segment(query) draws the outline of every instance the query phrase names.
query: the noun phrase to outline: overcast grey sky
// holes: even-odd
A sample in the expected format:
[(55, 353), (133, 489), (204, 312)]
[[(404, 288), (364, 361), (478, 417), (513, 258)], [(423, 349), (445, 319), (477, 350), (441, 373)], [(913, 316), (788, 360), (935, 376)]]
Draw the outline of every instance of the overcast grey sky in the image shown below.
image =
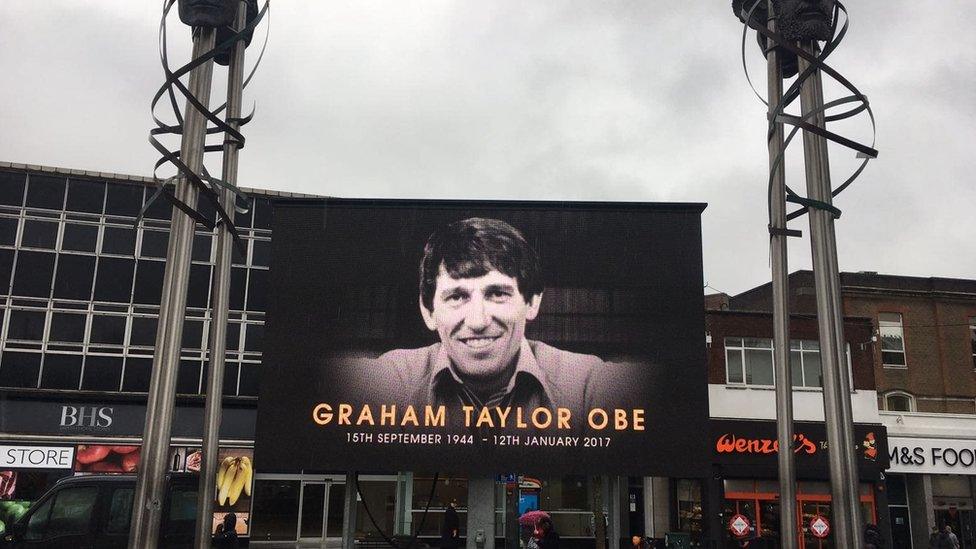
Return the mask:
[[(245, 100), (258, 106), (240, 165), (241, 185), (345, 197), (464, 198), (708, 202), (703, 221), (705, 281), (733, 294), (769, 280), (766, 193), (765, 108), (751, 92), (741, 71), (741, 29), (727, 0), (524, 2), (274, 0), (269, 49)], [(976, 277), (976, 189), (970, 167), (976, 135), (976, 1), (964, 0), (850, 0), (850, 34), (829, 62), (867, 95), (877, 116), (879, 157), (836, 202), (844, 213), (837, 226), (841, 269), (924, 276)], [(0, 12), (0, 160), (148, 176), (158, 155), (147, 142), (150, 100), (163, 78), (157, 55), (158, 0), (2, 0)], [(187, 61), (190, 35), (173, 13), (170, 22), (172, 64)], [(805, 217), (793, 223), (805, 236), (791, 245), (790, 270), (810, 267)], [(831, 147), (834, 184), (840, 183), (855, 166), (852, 151)], [(746, 53), (759, 89), (765, 89), (762, 59), (751, 35)], [(836, 128), (854, 139), (870, 140), (869, 121), (864, 117)], [(789, 160), (788, 185), (803, 190), (799, 141)], [(843, 91), (828, 83), (828, 100)]]

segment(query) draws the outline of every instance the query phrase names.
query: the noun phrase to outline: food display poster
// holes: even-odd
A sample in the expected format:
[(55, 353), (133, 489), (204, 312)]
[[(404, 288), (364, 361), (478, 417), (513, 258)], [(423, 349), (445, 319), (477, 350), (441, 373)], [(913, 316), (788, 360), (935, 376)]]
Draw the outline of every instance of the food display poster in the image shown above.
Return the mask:
[[(213, 533), (217, 533), (218, 527), (222, 525), (226, 514), (233, 512), (237, 519), (235, 529), (238, 535), (248, 535), (249, 529), (251, 498), (251, 491), (253, 487), (253, 450), (246, 448), (221, 448), (218, 453), (218, 470), (214, 493)], [(182, 447), (174, 449), (171, 469), (175, 471), (199, 474), (203, 460), (202, 450), (197, 447)]]

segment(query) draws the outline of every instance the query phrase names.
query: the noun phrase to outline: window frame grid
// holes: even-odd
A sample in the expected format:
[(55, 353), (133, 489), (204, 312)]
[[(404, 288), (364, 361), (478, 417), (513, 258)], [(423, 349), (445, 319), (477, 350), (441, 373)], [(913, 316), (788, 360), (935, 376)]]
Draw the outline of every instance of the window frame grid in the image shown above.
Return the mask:
[[(894, 369), (908, 369), (907, 358), (907, 342), (905, 337), (904, 322), (904, 315), (900, 312), (878, 311), (878, 348), (881, 355), (881, 363), (883, 368)], [(888, 350), (884, 349), (884, 332), (886, 328), (898, 330), (901, 343), (901, 350)], [(902, 358), (902, 364), (889, 363), (885, 361), (885, 353), (899, 354)], [(893, 321), (881, 319), (883, 315), (897, 315), (899, 320), (897, 324)]]

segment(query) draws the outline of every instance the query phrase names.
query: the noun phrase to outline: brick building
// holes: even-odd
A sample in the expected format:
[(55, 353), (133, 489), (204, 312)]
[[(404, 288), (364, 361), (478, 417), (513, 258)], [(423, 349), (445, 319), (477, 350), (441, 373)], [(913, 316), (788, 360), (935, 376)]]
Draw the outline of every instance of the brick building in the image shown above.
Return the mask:
[[(959, 536), (963, 547), (976, 547), (976, 514), (974, 508), (976, 469), (976, 280), (883, 275), (873, 272), (841, 273), (841, 289), (845, 316), (870, 318), (873, 324), (871, 348), (878, 393), (879, 414), (888, 429), (891, 465), (887, 475), (892, 526), (897, 547), (925, 546), (931, 526), (950, 526)], [(813, 272), (798, 271), (790, 274), (790, 306), (793, 313), (816, 313)], [(730, 298), (729, 305), (732, 310), (768, 311), (772, 308), (771, 284), (766, 284)]]

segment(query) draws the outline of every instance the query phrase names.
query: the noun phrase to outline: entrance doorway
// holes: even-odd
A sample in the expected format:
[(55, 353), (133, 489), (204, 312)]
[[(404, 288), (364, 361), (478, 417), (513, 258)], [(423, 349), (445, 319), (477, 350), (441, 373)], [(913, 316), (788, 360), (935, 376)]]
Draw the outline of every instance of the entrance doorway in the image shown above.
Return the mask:
[(302, 481), (299, 503), (298, 537), (298, 547), (304, 547), (339, 548), (342, 543), (342, 525), (345, 484), (328, 481)]
[(936, 525), (943, 529), (948, 524), (959, 540), (961, 549), (971, 549), (976, 547), (976, 529), (973, 528), (976, 523), (976, 518), (973, 510), (961, 510), (949, 508), (951, 509), (935, 509), (935, 516)]

